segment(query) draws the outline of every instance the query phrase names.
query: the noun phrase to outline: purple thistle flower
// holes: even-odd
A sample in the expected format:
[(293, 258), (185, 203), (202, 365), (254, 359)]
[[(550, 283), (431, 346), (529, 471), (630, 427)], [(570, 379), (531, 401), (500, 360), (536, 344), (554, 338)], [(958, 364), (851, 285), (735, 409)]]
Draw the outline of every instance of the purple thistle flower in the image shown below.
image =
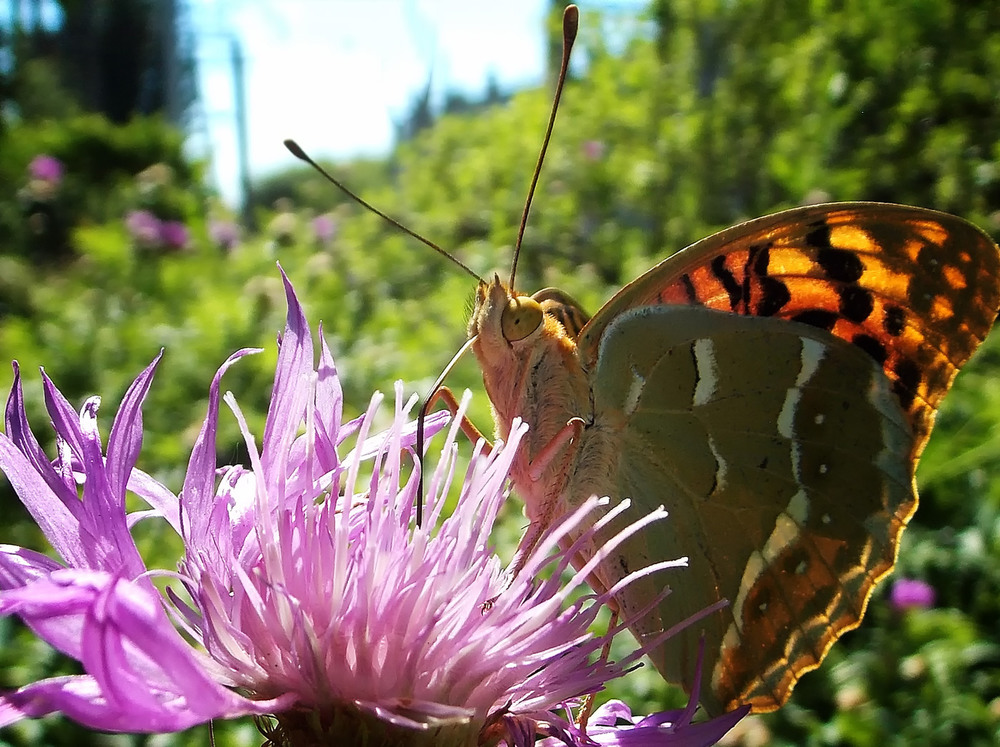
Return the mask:
[(62, 179), (64, 170), (61, 161), (52, 156), (44, 154), (39, 154), (33, 158), (28, 167), (28, 171), (31, 178), (48, 182), (54, 185), (58, 185)]
[(161, 221), (150, 211), (140, 209), (131, 211), (126, 215), (125, 222), (126, 229), (135, 243), (144, 248), (153, 248), (160, 245), (161, 237)]
[(923, 581), (914, 579), (901, 578), (894, 581), (890, 596), (891, 604), (899, 611), (915, 608), (928, 608), (934, 605), (936, 597), (936, 593), (933, 587)]
[[(437, 468), (425, 476), (427, 517), (420, 528), (412, 521), (420, 469), (410, 469), (416, 431), (399, 384), (392, 426), (372, 436), (380, 394), (358, 419), (342, 423), (342, 394), (333, 359), (322, 335), (317, 366), (308, 323), (286, 277), (288, 320), (280, 345), (270, 407), (259, 449), (232, 395), (219, 396), (224, 371), (253, 350), (239, 350), (224, 363), (210, 384), (208, 409), (179, 497), (135, 467), (142, 441), (142, 407), (160, 356), (128, 388), (104, 449), (97, 427), (98, 397), (89, 399), (78, 414), (43, 373), (45, 402), (57, 436), (57, 458), (51, 463), (28, 428), (18, 367), (6, 410), (6, 434), (0, 434), (0, 466), (63, 562), (25, 548), (0, 544), (0, 614), (17, 614), (41, 637), (82, 663), (85, 674), (43, 680), (0, 695), (0, 726), (58, 711), (95, 730), (169, 732), (219, 718), (273, 713), (288, 744), (326, 743), (351, 745), (359, 733), (400, 743), (533, 745), (540, 734), (548, 744), (711, 744), (742, 716), (741, 712), (695, 726), (688, 723), (695, 707), (642, 719), (597, 716), (588, 738), (563, 714), (564, 705), (630, 670), (642, 651), (617, 663), (593, 658), (624, 624), (599, 637), (587, 632), (608, 596), (591, 594), (569, 602), (598, 559), (561, 583), (576, 549), (554, 550), (573, 533), (590, 543), (605, 521), (592, 522), (603, 502), (594, 497), (546, 534), (518, 574), (509, 578), (490, 546), (489, 533), (505, 499), (504, 484), (525, 425), (515, 425), (508, 444), (475, 451), (452, 516), (441, 518), (455, 467), (457, 421), (450, 427)], [(131, 535), (134, 525), (153, 516), (166, 521), (183, 539), (185, 550), (176, 572), (147, 568)], [(216, 440), (220, 398), (231, 408), (245, 437), (250, 467), (216, 465)], [(603, 553), (643, 525), (664, 518), (661, 510), (609, 541)], [(126, 514), (126, 490), (145, 500), (150, 509)], [(448, 417), (441, 412), (426, 420), (428, 436), (443, 430)], [(153, 576), (175, 581), (164, 596), (150, 581)], [(675, 564), (662, 563), (634, 574), (636, 579)], [(621, 705), (604, 709), (622, 716)]]
[(337, 224), (333, 217), (328, 214), (322, 214), (313, 218), (311, 224), (313, 234), (317, 242), (322, 245), (328, 245), (336, 235)]
[(171, 249), (182, 249), (186, 247), (189, 239), (189, 231), (186, 225), (182, 221), (168, 220), (160, 222), (159, 229), (159, 241), (165, 247)]
[[(649, 747), (653, 745), (668, 745), (672, 747), (713, 744), (722, 738), (746, 713), (746, 709), (735, 710), (713, 720), (695, 725), (689, 723), (695, 711), (694, 700), (684, 709), (659, 713), (645, 717), (633, 715), (630, 708), (622, 701), (612, 700), (597, 708), (588, 721), (585, 735), (576, 727), (570, 727), (573, 745), (585, 745), (627, 747)], [(548, 738), (539, 743), (542, 747), (559, 747), (564, 743), (555, 738)]]
[(208, 232), (211, 239), (216, 246), (224, 252), (232, 250), (240, 240), (241, 233), (240, 226), (233, 221), (212, 219), (209, 224)]

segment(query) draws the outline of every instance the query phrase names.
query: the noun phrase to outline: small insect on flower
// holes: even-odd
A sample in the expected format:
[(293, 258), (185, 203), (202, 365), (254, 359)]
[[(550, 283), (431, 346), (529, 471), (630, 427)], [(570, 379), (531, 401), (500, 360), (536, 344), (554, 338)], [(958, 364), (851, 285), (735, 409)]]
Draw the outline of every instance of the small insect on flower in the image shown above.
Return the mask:
[[(504, 500), (510, 467), (526, 426), (517, 422), (506, 444), (474, 453), (452, 515), (443, 516), (445, 498), (454, 482), (457, 424), (447, 432), (435, 470), (425, 476), (428, 516), (420, 527), (414, 522), (414, 503), (421, 472), (413, 453), (416, 428), (399, 384), (391, 426), (376, 434), (374, 424), (382, 398), (377, 392), (364, 415), (344, 423), (342, 393), (333, 358), (321, 335), (317, 365), (308, 322), (286, 277), (288, 311), (264, 433), (258, 444), (232, 394), (221, 395), (221, 376), (252, 349), (236, 352), (220, 367), (209, 388), (209, 405), (179, 496), (136, 467), (143, 436), (142, 409), (160, 356), (134, 380), (117, 412), (105, 448), (97, 426), (98, 397), (88, 399), (78, 414), (43, 373), (46, 406), (56, 432), (57, 459), (50, 461), (28, 427), (18, 367), (0, 440), (0, 466), (62, 560), (23, 547), (0, 545), (0, 614), (17, 614), (41, 637), (82, 664), (83, 674), (35, 681), (0, 696), (0, 726), (58, 711), (91, 729), (125, 732), (171, 732), (216, 719), (268, 715), (270, 743), (439, 745), (630, 744), (713, 743), (741, 714), (691, 726), (690, 710), (646, 719), (595, 717), (591, 737), (578, 728), (565, 707), (633, 668), (642, 651), (617, 663), (597, 654), (624, 625), (597, 636), (588, 631), (609, 594), (578, 594), (596, 560), (566, 579), (575, 547), (556, 549), (571, 534), (589, 542), (602, 525), (591, 521), (603, 499), (591, 498), (547, 533), (516, 575), (508, 577), (488, 537)], [(184, 540), (176, 571), (148, 567), (132, 538), (135, 524), (157, 516)], [(218, 465), (215, 454), (220, 399), (228, 405), (246, 440), (248, 465)], [(664, 514), (660, 511), (608, 541), (602, 553)], [(442, 413), (426, 420), (427, 434), (441, 433), (448, 417)], [(149, 510), (127, 513), (126, 492), (145, 500)], [(636, 579), (680, 563), (667, 562), (636, 572)], [(151, 582), (155, 577), (167, 583), (163, 593)]]

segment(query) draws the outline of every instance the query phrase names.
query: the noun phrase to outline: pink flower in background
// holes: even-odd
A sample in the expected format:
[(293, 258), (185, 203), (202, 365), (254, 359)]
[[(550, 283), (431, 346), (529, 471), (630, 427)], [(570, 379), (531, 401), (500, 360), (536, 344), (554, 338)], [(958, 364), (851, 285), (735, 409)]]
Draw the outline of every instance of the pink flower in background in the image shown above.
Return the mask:
[(126, 215), (125, 222), (126, 228), (133, 240), (140, 246), (146, 248), (152, 248), (158, 246), (161, 240), (161, 222), (154, 214), (146, 210), (132, 210)]
[(59, 160), (52, 156), (41, 154), (34, 157), (28, 167), (28, 171), (31, 178), (48, 182), (54, 185), (58, 185), (62, 179), (64, 171), (63, 165)]
[(213, 219), (209, 224), (208, 230), (210, 238), (217, 247), (225, 252), (232, 250), (239, 243), (241, 236), (241, 230), (239, 225), (233, 221)]
[[(180, 498), (135, 466), (143, 438), (142, 408), (160, 358), (142, 372), (125, 394), (104, 448), (97, 426), (98, 397), (90, 398), (77, 414), (48, 378), (43, 377), (46, 405), (57, 436), (57, 458), (50, 462), (28, 427), (17, 366), (0, 441), (0, 465), (61, 560), (22, 547), (0, 545), (0, 614), (19, 614), (40, 637), (81, 662), (84, 674), (40, 680), (0, 696), (0, 726), (58, 711), (96, 730), (145, 732), (173, 731), (218, 718), (272, 713), (287, 744), (351, 744), (364, 737), (374, 743), (533, 745), (713, 744), (743, 715), (738, 712), (701, 724), (689, 724), (695, 706), (638, 720), (620, 703), (598, 711), (589, 737), (570, 721), (564, 707), (633, 667), (642, 650), (616, 664), (597, 655), (624, 624), (600, 637), (588, 631), (609, 595), (578, 594), (589, 571), (628, 534), (665, 515), (657, 511), (608, 542), (586, 568), (570, 571), (574, 548), (557, 549), (568, 535), (593, 543), (603, 502), (593, 497), (549, 531), (518, 574), (508, 577), (488, 538), (504, 501), (508, 471), (526, 426), (515, 424), (508, 444), (497, 443), (487, 456), (476, 448), (451, 515), (443, 518), (457, 453), (458, 421), (451, 426), (435, 469), (424, 474), (414, 460), (415, 426), (399, 385), (389, 429), (374, 433), (381, 396), (377, 392), (363, 416), (343, 423), (341, 388), (329, 349), (321, 338), (317, 365), (309, 325), (286, 278), (288, 310), (264, 432), (256, 439), (231, 394), (221, 396), (223, 373), (252, 350), (240, 350), (223, 364), (209, 387), (209, 409), (189, 461)], [(166, 522), (183, 540), (184, 554), (174, 571), (146, 567), (131, 533), (136, 525), (155, 518)], [(217, 465), (216, 447), (220, 398), (230, 408), (245, 438), (249, 465)], [(419, 480), (426, 486), (424, 524), (413, 523)], [(126, 514), (126, 490), (146, 501), (148, 509)], [(430, 436), (442, 431), (448, 418), (440, 412), (425, 421)], [(635, 579), (674, 565), (663, 562), (633, 575)], [(151, 582), (154, 576), (168, 581), (165, 595)]]
[(182, 221), (168, 220), (160, 222), (159, 229), (159, 241), (165, 248), (172, 249), (182, 249), (186, 247), (190, 237), (190, 233), (186, 225)]
[(336, 222), (329, 214), (321, 214), (312, 219), (311, 225), (314, 236), (317, 242), (323, 245), (329, 244), (336, 235)]
[(905, 610), (915, 608), (928, 608), (933, 606), (936, 598), (936, 593), (933, 587), (921, 580), (901, 578), (894, 580), (890, 596), (892, 605), (899, 610)]
[(582, 151), (584, 156), (587, 160), (594, 161), (600, 160), (604, 157), (606, 150), (606, 146), (602, 141), (596, 140), (587, 140), (582, 145)]

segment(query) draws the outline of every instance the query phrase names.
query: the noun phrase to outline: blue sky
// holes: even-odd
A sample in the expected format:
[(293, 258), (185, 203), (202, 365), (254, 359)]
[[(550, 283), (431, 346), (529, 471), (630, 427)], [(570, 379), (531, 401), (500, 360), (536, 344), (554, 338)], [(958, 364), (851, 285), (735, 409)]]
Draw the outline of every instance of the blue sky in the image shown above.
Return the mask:
[(474, 94), (483, 91), (488, 75), (494, 75), (503, 87), (538, 84), (542, 78), (544, 54), (543, 21), (547, 0), (508, 0), (491, 4), (457, 0), (248, 0), (244, 2), (201, 0), (190, 5), (197, 34), (200, 77), (208, 139), (202, 138), (199, 148), (210, 152), (215, 180), (229, 202), (237, 195), (237, 157), (228, 33), (241, 39), (246, 59), (246, 80), (251, 174), (256, 177), (295, 162), (282, 145), (283, 138), (293, 137), (314, 157), (385, 153), (391, 145), (394, 119), (400, 119), (432, 73), (437, 96), (450, 89)]
[[(193, 33), (203, 107), (188, 138), (192, 154), (210, 159), (212, 177), (229, 204), (235, 205), (238, 194), (238, 168), (233, 75), (230, 54), (232, 39), (239, 39), (244, 53), (250, 171), (254, 178), (295, 163), (281, 141), (294, 137), (313, 157), (347, 158), (357, 155), (384, 155), (392, 145), (393, 121), (401, 120), (432, 75), (434, 100), (440, 101), (446, 92), (455, 91), (474, 96), (483, 92), (490, 75), (506, 90), (540, 84), (544, 68), (544, 18), (551, 0), (501, 0), (497, 3), (472, 0), (174, 0), (186, 12)], [(645, 4), (642, 0), (580, 0), (584, 22), (597, 11), (634, 13)], [(57, 26), (61, 15), (54, 0), (42, 0), (42, 15), (45, 25)], [(0, 2), (0, 24), (9, 21), (10, 4)]]

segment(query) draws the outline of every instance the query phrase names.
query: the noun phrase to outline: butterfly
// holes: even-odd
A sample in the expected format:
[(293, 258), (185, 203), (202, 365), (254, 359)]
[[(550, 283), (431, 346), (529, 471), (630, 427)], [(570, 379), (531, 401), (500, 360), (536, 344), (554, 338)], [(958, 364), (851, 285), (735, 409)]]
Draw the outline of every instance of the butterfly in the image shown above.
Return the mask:
[[(1000, 309), (1000, 249), (986, 234), (961, 218), (921, 208), (879, 203), (837, 203), (796, 208), (728, 228), (669, 257), (615, 294), (592, 318), (563, 292), (551, 288), (524, 296), (496, 278), (479, 284), (468, 332), (493, 409), (498, 437), (506, 439), (515, 416), (531, 424), (510, 475), (531, 522), (521, 547), (530, 547), (546, 526), (593, 494), (631, 502), (630, 508), (581, 554), (581, 561), (621, 527), (663, 504), (669, 516), (633, 536), (597, 567), (591, 582), (602, 591), (650, 563), (687, 555), (690, 567), (669, 577), (649, 576), (616, 595), (619, 612), (642, 642), (724, 598), (729, 606), (687, 628), (651, 654), (664, 679), (692, 689), (699, 638), (706, 639), (701, 703), (713, 714), (748, 703), (756, 713), (780, 708), (802, 674), (818, 666), (839, 636), (860, 624), (874, 587), (893, 569), (902, 531), (918, 506), (914, 472), (939, 406), (957, 373), (987, 335)], [(654, 611), (636, 619), (667, 583), (671, 590)]]

